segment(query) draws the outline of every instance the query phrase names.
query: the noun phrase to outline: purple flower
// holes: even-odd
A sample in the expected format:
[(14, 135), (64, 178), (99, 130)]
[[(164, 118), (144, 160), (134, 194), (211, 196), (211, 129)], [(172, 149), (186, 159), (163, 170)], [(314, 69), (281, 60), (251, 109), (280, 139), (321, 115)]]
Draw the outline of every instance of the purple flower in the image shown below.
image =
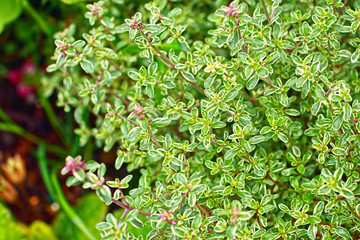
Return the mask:
[(96, 15), (98, 14), (99, 8), (99, 7), (94, 4), (95, 5), (92, 5), (90, 10), (91, 12), (91, 14)]
[(177, 224), (176, 223), (174, 219), (172, 217), (172, 212), (173, 212), (170, 208), (170, 210), (162, 212), (162, 213), (159, 217), (161, 220), (166, 221), (170, 224), (173, 225)]
[(70, 156), (69, 155), (66, 159), (66, 163), (64, 167), (62, 168), (61, 173), (63, 175), (64, 175), (71, 171), (71, 172), (75, 172), (81, 169), (85, 169), (85, 162), (81, 160), (81, 156), (76, 156), (78, 157), (73, 158)]
[(231, 16), (234, 11), (234, 8), (230, 5), (231, 6), (226, 6), (226, 10), (225, 8), (224, 12), (227, 16)]
[(131, 27), (129, 28), (137, 29), (138, 27), (138, 23), (136, 19), (135, 18), (131, 20), (129, 26)]
[(239, 213), (239, 209), (237, 208), (236, 207), (233, 211), (233, 217), (236, 218), (238, 217)]
[(35, 74), (36, 70), (36, 68), (35, 63), (31, 60), (24, 60), (26, 61), (22, 62), (21, 69), (23, 73), (28, 74)]
[(14, 69), (10, 70), (8, 74), (8, 78), (9, 82), (15, 85), (17, 85), (19, 83), (23, 80), (22, 71), (21, 73), (20, 69)]
[(133, 111), (134, 114), (137, 115), (141, 114), (144, 110), (145, 109), (138, 104), (136, 104)]
[(145, 109), (138, 104), (136, 104), (133, 111), (131, 112), (134, 114), (140, 117), (138, 118), (141, 119), (145, 118), (145, 115), (143, 114), (144, 110)]

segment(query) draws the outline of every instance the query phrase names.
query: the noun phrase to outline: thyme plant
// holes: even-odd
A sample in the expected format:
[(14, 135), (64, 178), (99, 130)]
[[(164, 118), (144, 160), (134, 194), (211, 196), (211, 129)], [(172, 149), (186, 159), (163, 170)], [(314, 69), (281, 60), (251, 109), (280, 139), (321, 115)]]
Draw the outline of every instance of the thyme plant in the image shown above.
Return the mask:
[[(309, 1), (254, 0), (226, 2), (189, 0), (185, 4), (164, 0), (156, 0), (140, 6), (123, 4), (120, 0), (104, 0), (89, 4), (85, 16), (89, 21), (89, 31), (76, 38), (74, 25), (56, 35), (55, 63), (48, 67), (49, 72), (55, 72), (51, 78), (43, 79), (44, 90), (49, 94), (56, 90), (59, 105), (67, 111), (73, 110), (79, 127), (74, 131), (80, 136), (82, 145), (92, 140), (106, 151), (117, 148), (116, 170), (126, 165), (128, 173), (138, 169), (141, 175), (136, 187), (125, 194), (133, 175), (121, 176), (115, 179), (106, 179), (106, 165), (91, 161), (83, 161), (80, 156), (68, 156), (62, 173), (72, 172), (67, 185), (82, 184), (83, 188), (95, 190), (100, 199), (107, 204), (115, 204), (123, 209), (123, 215), (117, 219), (111, 212), (97, 227), (103, 239), (360, 239), (360, 193), (359, 180), (360, 104), (359, 100), (360, 82), (358, 75), (360, 50), (360, 1), (325, 0)], [(89, 122), (85, 112), (91, 112), (95, 121)]]

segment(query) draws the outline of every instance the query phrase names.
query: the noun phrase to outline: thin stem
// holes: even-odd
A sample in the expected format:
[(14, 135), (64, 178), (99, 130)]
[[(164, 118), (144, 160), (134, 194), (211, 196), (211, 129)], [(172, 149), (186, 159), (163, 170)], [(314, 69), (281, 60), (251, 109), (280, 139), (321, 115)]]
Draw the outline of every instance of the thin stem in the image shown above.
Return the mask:
[(26, 11), (33, 17), (38, 24), (42, 30), (48, 37), (52, 38), (53, 31), (46, 21), (33, 9), (31, 5), (28, 1), (29, 0), (24, 0), (23, 2), (23, 6)]
[(174, 132), (176, 136), (181, 137), (179, 138), (183, 139), (190, 140), (185, 136), (177, 129), (171, 126), (166, 126), (167, 128)]
[(11, 124), (16, 124), (16, 123), (12, 118), (8, 116), (9, 115), (4, 112), (6, 111), (3, 111), (0, 107), (0, 120), (1, 118), (4, 122), (13, 123)]
[(301, 40), (300, 42), (298, 42), (294, 48), (290, 49), (283, 49), (283, 50), (291, 53), (292, 52), (299, 47), (302, 42)]
[[(42, 106), (48, 118), (51, 125), (59, 137), (66, 146), (69, 146), (70, 144), (70, 139), (64, 134), (63, 129), (63, 128), (60, 123), (59, 119), (54, 111), (52, 106), (50, 102), (46, 96), (45, 97), (42, 91), (38, 91), (38, 96)], [(36, 82), (38, 89), (40, 89), (40, 83), (41, 82), (37, 81)]]
[(139, 126), (136, 122), (132, 120), (127, 118), (124, 116), (120, 114), (116, 114), (116, 116), (118, 116), (131, 123), (134, 125)]
[(171, 191), (169, 191), (163, 195), (159, 197), (156, 198), (159, 200), (166, 197), (173, 192)]
[(349, 210), (354, 216), (360, 220), (360, 216), (356, 213), (347, 200), (345, 198), (345, 201)]
[[(112, 202), (121, 207), (125, 209), (125, 210), (127, 209), (132, 210), (136, 208), (133, 208), (113, 198), (112, 197)], [(152, 213), (145, 211), (137, 209), (139, 213), (143, 215), (150, 216), (152, 215)]]
[(180, 78), (180, 93), (178, 98), (177, 101), (178, 103), (183, 97), (183, 78)]
[(141, 35), (145, 38), (150, 46), (169, 64), (169, 66), (172, 70), (176, 70), (175, 64), (166, 56), (155, 46), (153, 45), (149, 39), (145, 35), (142, 31), (140, 31)]
[(10, 132), (14, 134), (19, 135), (34, 143), (38, 145), (44, 144), (45, 145), (47, 150), (55, 154), (60, 157), (65, 157), (68, 153), (66, 150), (59, 146), (47, 143), (46, 141), (32, 134), (18, 125), (16, 124), (8, 123), (4, 123), (0, 122), (0, 130), (3, 131)]
[(74, 224), (76, 226), (86, 235), (88, 239), (94, 240), (96, 239), (93, 235), (89, 230), (82, 220), (76, 213), (72, 208), (66, 199), (62, 190), (58, 179), (56, 175), (56, 171), (52, 171), (51, 177), (52, 183), (56, 193), (56, 198), (61, 208), (69, 218)]
[(51, 184), (51, 180), (48, 167), (47, 166), (47, 160), (45, 151), (45, 147), (44, 145), (40, 145), (37, 150), (35, 154), (35, 156), (37, 160), (41, 176), (47, 190), (49, 194), (52, 201), (55, 201), (56, 199), (56, 194), (55, 187), (54, 189), (52, 182)]
[[(333, 72), (333, 77), (335, 82), (337, 80), (334, 66), (333, 61), (332, 62), (329, 58), (329, 60), (331, 63), (331, 68)], [(332, 55), (331, 52), (332, 50), (329, 39), (328, 40), (327, 42), (330, 56)], [(326, 33), (326, 37), (328, 37), (327, 35)]]
[(194, 108), (199, 107), (201, 104), (201, 102), (198, 103), (188, 108), (183, 109), (186, 111), (189, 111)]
[(342, 7), (339, 9), (339, 15), (341, 16), (343, 13), (343, 11), (348, 1), (349, 0), (345, 0)]
[(155, 55), (156, 57), (168, 67), (171, 69), (173, 69), (171, 65), (167, 62), (160, 56), (159, 55)]
[(152, 240), (160, 236), (163, 236), (164, 234), (167, 230), (165, 230), (162, 232), (157, 234), (153, 237), (149, 240)]
[(104, 86), (105, 89), (108, 90), (109, 93), (115, 97), (121, 100), (122, 102), (126, 107), (129, 106), (130, 102), (129, 104), (129, 101), (128, 101), (119, 95), (117, 94), (113, 91), (107, 86)]
[(331, 91), (334, 86), (331, 86), (327, 91), (325, 94), (325, 97), (329, 97), (327, 96), (329, 95)]
[(197, 203), (195, 203), (199, 210), (204, 213), (207, 217), (210, 217), (211, 215), (212, 214), (208, 212), (196, 202)]
[(273, 84), (270, 78), (269, 77), (265, 77), (264, 80), (272, 87), (276, 89), (280, 89), (281, 88)]
[[(159, 59), (171, 69), (173, 70), (177, 70), (174, 63), (166, 56), (155, 46), (152, 44), (150, 40), (146, 37), (144, 33), (140, 31), (140, 32), (145, 39), (147, 39), (148, 43), (163, 59), (159, 58)], [(205, 95), (204, 90), (193, 82), (189, 81), (188, 81), (190, 84), (200, 92)], [(181, 76), (183, 77), (182, 74)], [(186, 78), (185, 79), (186, 81)]]
[(188, 81), (189, 83), (201, 93), (204, 95), (205, 95), (205, 94), (204, 90), (193, 82)]
[(273, 179), (268, 175), (264, 178), (266, 178), (270, 180), (274, 183), (282, 187), (288, 189), (292, 189), (290, 187), (280, 182)]
[(262, 5), (267, 19), (269, 23), (271, 20), (271, 19), (267, 10), (264, 0), (261, 0)]
[(158, 148), (162, 148), (162, 147), (152, 132), (150, 128), (151, 127), (148, 127), (148, 131), (150, 135), (150, 137), (153, 142)]
[(169, 67), (173, 70), (177, 70), (173, 62), (166, 56), (155, 46), (150, 43), (149, 43), (152, 48), (159, 54), (160, 54), (160, 55), (169, 65)]

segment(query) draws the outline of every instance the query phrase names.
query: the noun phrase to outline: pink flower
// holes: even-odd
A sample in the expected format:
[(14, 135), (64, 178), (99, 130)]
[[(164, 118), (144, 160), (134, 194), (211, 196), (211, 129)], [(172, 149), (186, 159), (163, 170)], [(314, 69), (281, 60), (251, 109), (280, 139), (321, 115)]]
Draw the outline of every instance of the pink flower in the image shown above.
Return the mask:
[(16, 85), (21, 82), (23, 78), (22, 73), (19, 69), (12, 69), (8, 74), (8, 79), (10, 83)]
[(21, 82), (19, 83), (18, 83), (16, 87), (16, 91), (17, 95), (21, 98), (26, 98), (33, 93), (34, 90), (33, 87), (32, 87)]
[(226, 6), (226, 10), (225, 8), (224, 12), (227, 16), (231, 16), (234, 11), (234, 8), (230, 5), (231, 6)]
[(134, 114), (137, 115), (141, 114), (144, 110), (145, 109), (138, 104), (136, 104), (133, 111)]
[(138, 116), (139, 116), (138, 119), (142, 119), (145, 118), (145, 115), (143, 114), (144, 110), (145, 109), (138, 104), (136, 104), (133, 111), (131, 112), (134, 114)]
[(238, 217), (239, 213), (239, 209), (237, 208), (233, 210), (233, 216), (234, 218)]
[(73, 158), (70, 156), (69, 155), (66, 159), (66, 163), (64, 167), (62, 168), (61, 173), (63, 175), (64, 175), (71, 171), (71, 172), (75, 172), (81, 169), (85, 169), (85, 162), (81, 160), (81, 156), (76, 156), (78, 157)]
[(97, 15), (100, 9), (99, 8), (99, 7), (94, 4), (95, 5), (92, 5), (90, 10), (91, 12), (91, 14), (96, 15)]
[(129, 28), (137, 29), (138, 28), (138, 24), (136, 19), (135, 18), (131, 20), (129, 26), (131, 27)]
[(165, 221), (167, 221), (169, 224), (174, 225), (177, 223), (175, 221), (172, 217), (172, 212), (174, 212), (170, 209), (171, 210), (165, 211), (158, 217), (162, 220)]
[(36, 67), (33, 61), (29, 60), (26, 60), (22, 62), (21, 69), (23, 73), (28, 74), (35, 74), (36, 70)]
[(167, 222), (171, 224), (171, 225), (175, 225), (177, 223), (173, 220), (175, 219), (172, 219)]

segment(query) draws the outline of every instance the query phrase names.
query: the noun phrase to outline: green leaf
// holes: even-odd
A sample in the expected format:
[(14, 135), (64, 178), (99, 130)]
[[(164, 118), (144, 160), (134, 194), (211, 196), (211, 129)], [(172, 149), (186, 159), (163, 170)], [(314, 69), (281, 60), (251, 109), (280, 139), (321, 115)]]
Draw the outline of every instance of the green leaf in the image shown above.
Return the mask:
[(312, 105), (311, 112), (313, 116), (316, 116), (321, 106), (321, 101), (318, 101), (316, 102)]
[(269, 73), (267, 69), (265, 67), (261, 67), (257, 70), (257, 75), (258, 73), (259, 77), (263, 78), (267, 77)]
[(171, 119), (165, 118), (158, 118), (154, 119), (151, 123), (151, 126), (157, 127), (159, 128), (167, 126), (171, 124)]
[(349, 118), (350, 120), (352, 114), (352, 110), (351, 106), (347, 103), (345, 103), (343, 109), (343, 119), (345, 122), (349, 121)]
[(104, 185), (100, 187), (96, 190), (96, 192), (97, 196), (104, 202), (108, 205), (112, 202), (112, 195), (109, 187), (108, 187)]
[[(96, 224), (103, 220), (107, 212), (107, 206), (101, 202), (99, 198), (93, 193), (83, 196), (74, 208), (74, 209), (77, 214), (95, 237), (100, 235), (100, 231), (96, 228)], [(66, 214), (61, 211), (55, 219), (53, 223), (53, 227), (54, 231), (59, 238), (59, 240), (64, 239), (89, 239), (77, 226), (75, 226)]]
[(333, 153), (336, 155), (340, 156), (345, 154), (347, 152), (342, 148), (338, 147), (334, 147), (332, 150), (332, 154)]
[(28, 239), (31, 240), (41, 240), (45, 239), (50, 240), (57, 240), (57, 238), (55, 234), (52, 229), (52, 227), (44, 222), (37, 220), (33, 222), (32, 223), (29, 229)]
[(360, 56), (360, 51), (358, 50), (356, 50), (351, 56), (351, 62), (353, 63), (357, 62)]
[(265, 137), (261, 135), (258, 135), (253, 137), (249, 140), (250, 145), (251, 144), (257, 144), (261, 142), (265, 141)]
[(176, 16), (182, 13), (182, 9), (180, 8), (174, 8), (173, 10), (168, 13), (168, 17), (171, 18)]
[(131, 141), (135, 139), (137, 136), (138, 138), (139, 132), (140, 134), (141, 129), (140, 127), (136, 127), (132, 129), (128, 134), (128, 139)]
[(138, 214), (140, 212), (136, 209), (134, 209), (130, 211), (126, 216), (126, 217), (125, 221), (129, 221), (133, 220)]
[(24, 0), (1, 0), (0, 3), (0, 34), (3, 30), (5, 25), (10, 23), (18, 18), (22, 11), (23, 5)]
[(79, 41), (75, 41), (72, 45), (73, 48), (80, 48), (86, 45), (85, 41), (81, 40), (77, 40)]
[(317, 227), (316, 225), (312, 224), (310, 225), (309, 226), (307, 232), (310, 239), (312, 239), (312, 240), (316, 239)]
[(67, 59), (67, 56), (65, 55), (61, 55), (63, 54), (59, 55), (58, 59), (57, 57), (56, 65), (59, 67), (63, 65)]
[(214, 74), (212, 75), (211, 75), (205, 80), (204, 85), (205, 88), (209, 88), (213, 83), (216, 77), (216, 75)]
[(162, 27), (159, 26), (154, 24), (148, 24), (146, 25), (145, 26), (145, 30), (153, 32), (157, 32), (162, 30)]
[(172, 225), (174, 226), (171, 226), (172, 233), (176, 236), (182, 238), (184, 238), (186, 234), (187, 231), (183, 228), (177, 225)]
[(343, 122), (343, 115), (341, 114), (337, 116), (334, 121), (332, 126), (334, 130), (339, 130)]
[(225, 154), (224, 158), (225, 160), (230, 159), (232, 159), (234, 156), (235, 158), (235, 156), (238, 152), (238, 150), (228, 150)]
[(59, 67), (55, 64), (52, 64), (50, 65), (46, 68), (46, 70), (49, 74), (50, 73), (55, 71), (58, 70)]
[(197, 199), (196, 200), (196, 195), (193, 193), (191, 192), (189, 193), (188, 202), (191, 207), (194, 207)]
[(11, 239), (16, 240), (20, 240), (25, 239), (25, 233), (24, 229), (19, 226), (13, 219), (9, 210), (10, 209), (7, 209), (4, 204), (0, 202), (0, 239), (5, 240)]
[(300, 114), (300, 112), (298, 110), (294, 109), (286, 109), (285, 112), (287, 115), (294, 116), (299, 116)]
[(246, 85), (247, 89), (251, 90), (252, 89), (256, 86), (259, 80), (259, 77), (257, 75), (253, 75), (247, 82)]
[(344, 239), (349, 239), (349, 240), (353, 238), (351, 236), (348, 231), (348, 230), (342, 227), (334, 227), (333, 229), (335, 233), (341, 237), (346, 238)]
[(354, 196), (352, 191), (346, 188), (341, 188), (340, 191), (340, 193), (343, 197), (348, 198), (353, 198), (353, 196)]
[(102, 223), (98, 223), (96, 226), (96, 228), (102, 231), (105, 230), (111, 229), (113, 227), (110, 223), (106, 222), (100, 222)]
[(195, 81), (194, 80), (194, 76), (189, 72), (181, 72), (181, 73), (185, 79), (191, 82)]
[(88, 60), (85, 59), (81, 60), (80, 64), (82, 69), (87, 73), (92, 73), (94, 72), (94, 68), (93, 64)]
[(288, 138), (284, 133), (280, 132), (278, 133), (277, 134), (277, 135), (281, 141), (284, 141), (282, 142), (286, 143), (288, 142)]
[(238, 89), (234, 89), (230, 91), (225, 95), (224, 102), (228, 102), (234, 99), (238, 94), (239, 90)]
[(132, 175), (128, 175), (120, 181), (121, 184), (125, 184), (129, 182), (133, 177)]
[(322, 212), (324, 208), (324, 203), (323, 201), (319, 201), (315, 206), (313, 212), (314, 215), (320, 215)]

